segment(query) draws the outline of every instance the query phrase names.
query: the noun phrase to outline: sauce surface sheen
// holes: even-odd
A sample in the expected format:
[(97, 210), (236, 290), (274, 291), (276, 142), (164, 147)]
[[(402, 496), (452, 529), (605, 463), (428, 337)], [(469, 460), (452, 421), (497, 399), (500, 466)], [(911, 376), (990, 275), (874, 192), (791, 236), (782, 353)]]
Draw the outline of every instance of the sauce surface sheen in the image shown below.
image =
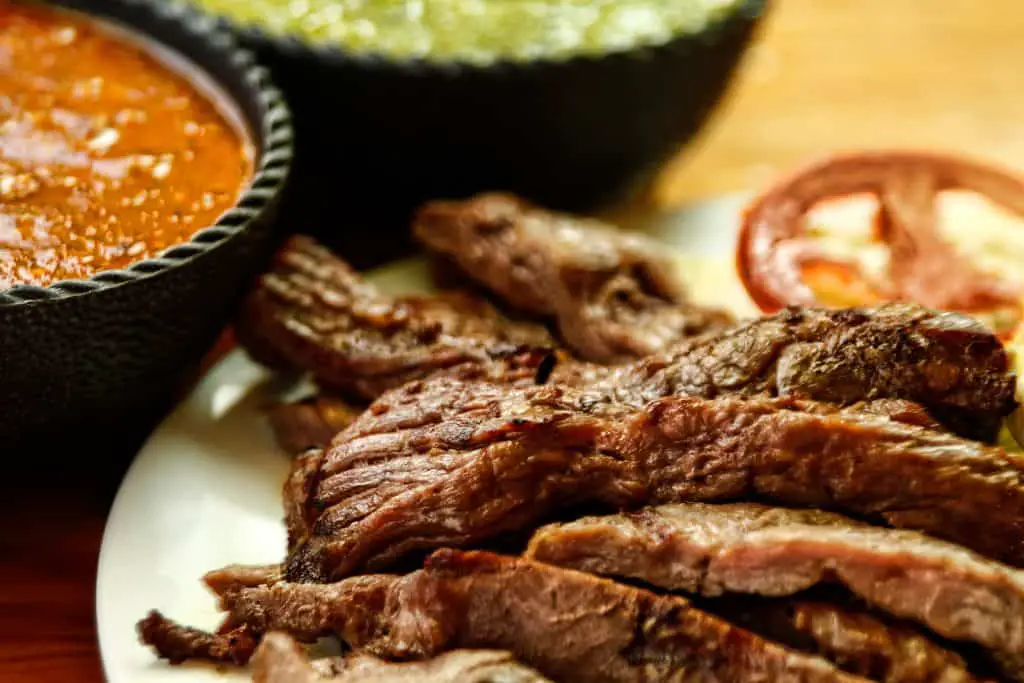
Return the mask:
[(45, 286), (64, 279), (85, 279), (100, 271), (121, 268), (189, 240), (196, 231), (211, 225), (233, 204), (252, 174), (252, 153), (247, 142), (201, 92), (138, 47), (80, 16), (31, 4), (0, 0), (0, 290), (19, 283)]

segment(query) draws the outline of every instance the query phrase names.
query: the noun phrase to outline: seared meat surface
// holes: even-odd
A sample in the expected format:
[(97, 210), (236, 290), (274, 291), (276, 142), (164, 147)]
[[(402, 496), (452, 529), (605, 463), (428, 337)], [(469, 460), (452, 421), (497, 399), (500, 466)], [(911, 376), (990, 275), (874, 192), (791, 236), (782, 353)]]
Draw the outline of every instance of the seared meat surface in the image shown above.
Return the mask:
[(910, 625), (885, 619), (855, 607), (828, 602), (801, 600), (753, 600), (747, 598), (740, 600), (713, 601), (710, 605), (717, 614), (738, 625), (792, 648), (821, 655), (844, 670), (883, 683), (975, 683), (983, 680), (972, 674), (962, 656), (934, 642)]
[(154, 645), (160, 656), (173, 664), (179, 664), (188, 660), (197, 659), (226, 664), (244, 664), (249, 661), (259, 642), (259, 637), (248, 628), (244, 626), (233, 629), (227, 628), (218, 633), (210, 633), (195, 628), (179, 625), (168, 620), (154, 610), (136, 626), (140, 640), (144, 643)]
[(334, 441), (301, 499), (289, 501), (289, 507), (304, 512), (286, 573), (291, 581), (334, 581), (360, 571), (386, 569), (405, 554), (448, 546), (465, 547), (509, 531), (527, 531), (554, 512), (586, 503), (624, 510), (650, 504), (759, 498), (783, 504), (827, 508), (873, 518), (957, 542), (1013, 564), (1024, 564), (1024, 457), (943, 433), (867, 414), (828, 411), (787, 399), (698, 398), (673, 396), (636, 408), (608, 401), (606, 396), (555, 386), (510, 386), (438, 376), (386, 394)]
[[(612, 368), (575, 361), (563, 355), (548, 382), (590, 389), (616, 402), (640, 407), (661, 396), (688, 395), (709, 398), (726, 395), (797, 397), (844, 405), (891, 399), (918, 403), (930, 416), (964, 436), (993, 441), (1003, 417), (1015, 408), (1014, 381), (1006, 352), (998, 339), (975, 321), (958, 314), (933, 312), (913, 305), (893, 304), (871, 309), (825, 310), (791, 310), (682, 341), (634, 363)], [(507, 381), (534, 381), (541, 361), (554, 342), (536, 325), (509, 321), (480, 299), (461, 293), (395, 299), (381, 295), (342, 262), (310, 240), (296, 237), (279, 253), (276, 266), (251, 295), (238, 326), (240, 339), (253, 356), (267, 364), (307, 370), (326, 386), (369, 399), (411, 380), (456, 367), (488, 372)]]
[(289, 403), (279, 403), (272, 406), (267, 410), (267, 417), (279, 446), (286, 451), (296, 455), (313, 448), (326, 448), (336, 434), (342, 431), (365, 410), (365, 406), (357, 406), (343, 399), (325, 393), (321, 393), (313, 397)]
[(282, 633), (271, 633), (263, 640), (254, 658), (254, 683), (551, 683), (546, 678), (519, 663), (507, 652), (488, 650), (459, 650), (443, 654), (433, 659), (421, 662), (394, 663), (367, 655), (354, 655), (310, 662), (294, 640)]
[(622, 505), (642, 495), (617, 457), (605, 457), (593, 451), (610, 422), (608, 405), (594, 404), (591, 415), (579, 392), (547, 386), (512, 387), (439, 375), (386, 394), (344, 432), (324, 455), (306, 499), (288, 504), (306, 513), (301, 524), (311, 533), (289, 558), (287, 574), (291, 581), (334, 581), (359, 571), (387, 569), (408, 553), (448, 546), (463, 547), (506, 531), (527, 529), (550, 510), (596, 495), (612, 496), (620, 487)]
[(683, 287), (663, 246), (598, 221), (549, 212), (507, 195), (485, 194), (466, 201), (439, 201), (428, 204), (419, 212), (414, 225), (415, 236), (429, 249), (451, 260), (472, 278), (523, 311), (554, 318), (563, 339), (582, 358), (603, 363), (623, 362), (664, 350), (681, 339), (731, 324), (731, 316), (724, 311), (701, 307), (688, 302)]
[(901, 618), (912, 620), (949, 639), (975, 642), (991, 650), (1008, 653), (1024, 651), (1024, 573), (986, 559), (959, 546), (909, 531), (872, 527), (829, 512), (776, 508), (750, 503), (714, 505), (696, 503), (648, 508), (635, 513), (588, 518), (539, 530), (532, 539), (527, 555), (540, 561), (607, 576), (635, 578), (662, 588), (716, 596), (726, 593), (748, 593), (770, 596), (791, 596), (819, 584), (837, 582), (867, 604)]
[[(936, 313), (908, 304), (838, 311), (792, 310), (679, 342), (667, 350), (625, 366), (610, 368), (562, 359), (549, 382), (585, 387), (614, 401), (639, 407), (664, 396), (778, 395), (798, 397), (846, 405), (884, 398), (916, 402), (935, 418), (963, 435), (992, 441), (1003, 417), (1015, 408), (1014, 385), (1007, 355), (998, 339), (974, 321), (957, 314)], [(539, 326), (510, 322), (483, 301), (460, 293), (399, 299), (384, 297), (330, 253), (305, 238), (295, 238), (279, 253), (276, 268), (264, 277), (249, 301), (238, 327), (240, 337), (253, 355), (264, 362), (310, 371), (321, 383), (371, 400), (389, 388), (456, 366), (488, 367), (508, 381), (534, 380), (539, 360), (553, 342)]]
[[(625, 683), (655, 681), (744, 683), (748, 681), (851, 682), (867, 680), (845, 673), (820, 658), (791, 651), (694, 607), (682, 597), (662, 596), (588, 575), (516, 558), (483, 553), (442, 550), (430, 556), (424, 569), (402, 577), (382, 575), (356, 577), (334, 584), (286, 584), (242, 589), (221, 596), (229, 627), (260, 634), (280, 630), (306, 642), (331, 633), (361, 652), (387, 659), (426, 659), (455, 648), (503, 649), (549, 678), (566, 683)], [(164, 653), (162, 633), (153, 629), (146, 642)]]
[[(311, 373), (323, 394), (267, 411), (276, 438), (295, 457), (284, 490), (288, 551), (281, 565), (216, 569), (205, 577), (227, 617), (216, 634), (181, 626), (154, 612), (138, 624), (140, 638), (173, 664), (193, 658), (238, 665), (256, 656), (256, 678), (263, 683), (429, 681), (524, 683), (603, 681), (976, 683), (978, 653), (986, 653), (1014, 679), (1024, 651), (1024, 572), (1006, 565), (1024, 567), (1024, 457), (987, 444), (1016, 405), (1010, 361), (1000, 341), (973, 319), (905, 304), (843, 310), (791, 309), (742, 324), (688, 302), (668, 258), (647, 241), (595, 222), (552, 213), (493, 193), (462, 202), (434, 202), (416, 217), (417, 238), (513, 307), (556, 323), (567, 349), (560, 349), (543, 326), (513, 320), (469, 293), (387, 297), (310, 238), (292, 237), (243, 307), (237, 335), (252, 357), (271, 367)], [(334, 635), (355, 652), (311, 663), (296, 643)], [(524, 558), (513, 558), (469, 548), (520, 548), (532, 532)], [(369, 573), (405, 571), (429, 554), (424, 568), (406, 575)], [(584, 513), (617, 513), (559, 522)]]
[(273, 269), (263, 277), (247, 301), (236, 327), (240, 341), (255, 359), (267, 365), (311, 371), (320, 384), (370, 400), (387, 389), (433, 372), (465, 363), (484, 363), (515, 356), (524, 349), (549, 349), (553, 342), (541, 326), (507, 320), (485, 301), (460, 292), (399, 298), (386, 297), (365, 281), (345, 263), (307, 237), (293, 237), (277, 255)]
[[(891, 304), (875, 308), (838, 310), (792, 309), (681, 343), (666, 352), (599, 375), (593, 371), (586, 379), (594, 391), (609, 394), (619, 401), (637, 406), (667, 395), (687, 395), (711, 398), (726, 395), (759, 395), (790, 396), (844, 405), (881, 399), (901, 399), (922, 405), (931, 415), (964, 436), (993, 441), (1003, 418), (1015, 408), (1014, 381), (1007, 354), (999, 340), (979, 323), (960, 314), (938, 313), (913, 305)], [(566, 381), (574, 381), (574, 369), (566, 369)]]

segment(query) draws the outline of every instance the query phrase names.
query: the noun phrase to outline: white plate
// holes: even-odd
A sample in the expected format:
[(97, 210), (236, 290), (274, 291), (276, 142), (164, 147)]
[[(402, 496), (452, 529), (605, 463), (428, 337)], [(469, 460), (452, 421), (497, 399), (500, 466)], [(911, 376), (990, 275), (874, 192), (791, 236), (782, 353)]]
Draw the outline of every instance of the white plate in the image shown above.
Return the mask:
[[(219, 620), (214, 601), (198, 580), (206, 571), (231, 563), (271, 563), (280, 561), (286, 549), (280, 493), (289, 460), (275, 445), (259, 409), (278, 391), (268, 373), (236, 350), (210, 372), (181, 406), (159, 427), (133, 463), (116, 498), (106, 527), (99, 563), (97, 590), (97, 623), (103, 666), (110, 683), (193, 683), (250, 680), (243, 671), (218, 672), (206, 665), (167, 666), (136, 641), (135, 623), (154, 607), (182, 623), (213, 629)], [(732, 252), (741, 197), (730, 197), (671, 216), (645, 217), (639, 227), (681, 250), (680, 266), (696, 300), (725, 304), (749, 314), (753, 308), (733, 274)], [(377, 271), (371, 279), (390, 292), (425, 289), (429, 283), (422, 260), (411, 260)]]

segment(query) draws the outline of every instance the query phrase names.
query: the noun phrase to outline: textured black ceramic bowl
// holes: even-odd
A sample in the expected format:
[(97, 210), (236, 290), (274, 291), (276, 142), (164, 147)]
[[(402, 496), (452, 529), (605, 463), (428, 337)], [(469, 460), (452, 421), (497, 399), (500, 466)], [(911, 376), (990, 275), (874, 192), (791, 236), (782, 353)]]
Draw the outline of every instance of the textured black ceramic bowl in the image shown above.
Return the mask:
[[(681, 36), (665, 45), (563, 60), (499, 63), (489, 66), (433, 61), (393, 61), (381, 56), (356, 55), (339, 48), (268, 35), (254, 28), (223, 21), (269, 66), (288, 97), (296, 119), (300, 209), (305, 211), (304, 228), (353, 242), (360, 240), (359, 226), (373, 226), (387, 218), (395, 219), (395, 240), (405, 239), (408, 211), (429, 198), (465, 196), (476, 191), (498, 189), (515, 191), (541, 203), (566, 210), (592, 210), (624, 196), (696, 133), (719, 99), (767, 6), (767, 0), (741, 0), (734, 12), (699, 33)], [(374, 258), (365, 239), (359, 249), (347, 248), (345, 254), (361, 262)]]
[(64, 281), (48, 287), (18, 286), (0, 292), (0, 450), (26, 439), (47, 441), (62, 434), (84, 444), (99, 430), (138, 431), (139, 420), (153, 419), (187, 377), (189, 371), (215, 341), (255, 274), (263, 268), (273, 247), (272, 217), (290, 170), (292, 155), (292, 132), (289, 111), (264, 70), (210, 19), (159, 0), (58, 0), (50, 5), (85, 13), (120, 35), (138, 41), (147, 51), (185, 76), (212, 84), (247, 129), (255, 152), (255, 176), (236, 204), (216, 224), (197, 232), (190, 242), (169, 249), (158, 258), (140, 261), (124, 270), (103, 272), (86, 281)]

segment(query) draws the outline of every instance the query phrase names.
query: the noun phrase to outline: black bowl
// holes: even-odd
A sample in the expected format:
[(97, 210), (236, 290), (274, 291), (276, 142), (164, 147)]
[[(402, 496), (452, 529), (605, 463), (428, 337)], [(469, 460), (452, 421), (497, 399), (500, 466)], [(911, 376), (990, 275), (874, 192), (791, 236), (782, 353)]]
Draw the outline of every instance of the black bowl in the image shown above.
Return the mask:
[(161, 61), (192, 77), (200, 75), (215, 84), (246, 125), (257, 154), (255, 176), (236, 204), (214, 225), (197, 232), (190, 242), (169, 249), (158, 258), (140, 261), (123, 270), (102, 272), (89, 280), (60, 282), (48, 287), (18, 286), (0, 292), (0, 442), (6, 446), (24, 440), (49, 442), (54, 435), (72, 435), (80, 441), (107, 429), (138, 433), (142, 422), (155, 420), (193, 367), (216, 340), (254, 276), (264, 267), (274, 246), (273, 216), (292, 164), (292, 132), (289, 111), (264, 70), (209, 18), (159, 0), (57, 0), (52, 6), (81, 12), (138, 41)]
[[(483, 66), (452, 62), (389, 60), (381, 55), (356, 55), (338, 47), (310, 44), (293, 37), (274, 37), (252, 27), (223, 22), (270, 67), (292, 105), (297, 127), (296, 216), (302, 229), (333, 242), (360, 266), (371, 265), (406, 244), (408, 213), (423, 200), (441, 197), (459, 198), (482, 190), (509, 190), (556, 209), (588, 212), (620, 199), (639, 186), (698, 131), (722, 95), (768, 4), (767, 0), (743, 0), (735, 11), (698, 33), (681, 36), (667, 44), (596, 56)], [(390, 227), (392, 239), (380, 247), (380, 227)]]

